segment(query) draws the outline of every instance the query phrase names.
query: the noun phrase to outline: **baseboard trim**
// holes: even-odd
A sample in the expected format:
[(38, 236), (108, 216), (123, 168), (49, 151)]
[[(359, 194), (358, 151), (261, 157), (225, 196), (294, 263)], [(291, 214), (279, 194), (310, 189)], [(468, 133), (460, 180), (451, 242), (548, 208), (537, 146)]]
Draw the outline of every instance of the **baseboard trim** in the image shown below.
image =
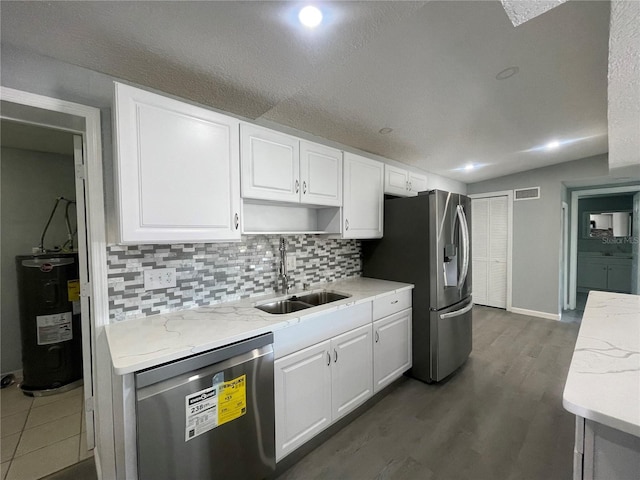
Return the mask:
[(559, 321), (561, 320), (561, 314), (556, 314), (544, 312), (525, 309), (522, 308), (512, 307), (510, 311), (513, 313), (525, 315), (542, 318)]

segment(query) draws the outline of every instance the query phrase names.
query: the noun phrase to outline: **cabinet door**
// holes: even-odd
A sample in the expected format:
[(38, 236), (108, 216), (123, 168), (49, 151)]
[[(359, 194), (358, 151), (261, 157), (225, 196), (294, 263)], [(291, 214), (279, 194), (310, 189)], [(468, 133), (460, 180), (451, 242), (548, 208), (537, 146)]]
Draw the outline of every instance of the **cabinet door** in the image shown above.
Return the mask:
[(411, 338), (412, 328), (412, 310), (408, 309), (377, 321), (373, 323), (374, 335), (374, 392), (375, 394), (401, 375), (412, 366)]
[(299, 202), (300, 197), (299, 154), (299, 140), (295, 138), (284, 134), (248, 124), (241, 124), (241, 160), (242, 182), (242, 198), (248, 198), (292, 202)]
[(201, 108), (128, 86), (115, 83), (115, 116), (116, 164), (120, 242), (125, 243), (146, 243), (195, 242), (236, 239), (241, 238), (238, 226), (239, 204), (239, 183), (238, 120)]
[(383, 234), (383, 193), (384, 165), (380, 162), (374, 161), (360, 156), (345, 152), (344, 157), (344, 183), (343, 206), (343, 238), (381, 238)]
[(333, 422), (351, 411), (368, 399), (373, 394), (372, 343), (372, 326), (369, 324), (335, 337), (331, 341), (332, 369), (332, 416)]
[(409, 175), (406, 170), (390, 165), (384, 165), (384, 193), (404, 197), (409, 195)]
[(631, 285), (632, 271), (630, 260), (628, 264), (609, 264), (607, 274), (607, 289), (624, 293), (631, 293)]
[(332, 360), (329, 353), (330, 341), (328, 340), (274, 361), (275, 398), (276, 456), (277, 461), (316, 435), (331, 423), (331, 366)]
[(584, 258), (579, 260), (578, 266), (577, 285), (579, 287), (591, 289), (604, 290), (608, 289), (607, 282), (607, 272), (608, 268), (607, 263), (600, 259), (594, 259)]
[(342, 151), (317, 144), (301, 141), (300, 148), (301, 203), (331, 206), (342, 206)]
[(416, 196), (420, 192), (427, 190), (427, 178), (425, 175), (409, 172), (409, 192), (410, 196)]

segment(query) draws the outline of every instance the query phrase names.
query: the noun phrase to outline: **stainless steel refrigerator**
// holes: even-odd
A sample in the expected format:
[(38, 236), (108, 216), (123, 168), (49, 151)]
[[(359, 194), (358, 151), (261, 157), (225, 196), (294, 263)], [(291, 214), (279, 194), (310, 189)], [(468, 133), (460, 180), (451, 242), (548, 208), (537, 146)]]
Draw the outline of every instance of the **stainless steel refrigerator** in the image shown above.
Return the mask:
[(363, 276), (413, 283), (413, 335), (412, 339), (413, 359), (412, 376), (425, 382), (437, 382), (449, 376), (465, 362), (472, 349), (472, 326), (470, 218), (471, 202), (467, 196), (437, 190), (422, 192), (416, 197), (384, 199), (384, 238), (373, 241), (363, 241)]

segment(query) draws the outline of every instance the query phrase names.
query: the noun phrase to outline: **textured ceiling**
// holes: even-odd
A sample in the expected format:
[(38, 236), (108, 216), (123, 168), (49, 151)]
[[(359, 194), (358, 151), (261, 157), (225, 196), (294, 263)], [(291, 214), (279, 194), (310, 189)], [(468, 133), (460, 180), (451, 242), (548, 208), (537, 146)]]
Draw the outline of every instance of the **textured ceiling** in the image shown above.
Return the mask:
[[(1, 2), (2, 42), (81, 66), (259, 121), (275, 122), (465, 182), (472, 182), (607, 152), (607, 72), (609, 1), (569, 1), (514, 28), (499, 1), (447, 2), (323, 2), (326, 23), (320, 28), (308, 32), (294, 21), (298, 2)], [(517, 76), (497, 81), (497, 73), (511, 66), (520, 67)], [(554, 138), (564, 145), (551, 153), (539, 148)], [(463, 167), (471, 162), (484, 166), (468, 173)], [(377, 132), (385, 126), (394, 130), (385, 136)]]
[(609, 102), (608, 110), (609, 132), (609, 166), (614, 172), (619, 170), (621, 174), (640, 178), (640, 2), (634, 1), (612, 3), (609, 67), (609, 83), (608, 88)]

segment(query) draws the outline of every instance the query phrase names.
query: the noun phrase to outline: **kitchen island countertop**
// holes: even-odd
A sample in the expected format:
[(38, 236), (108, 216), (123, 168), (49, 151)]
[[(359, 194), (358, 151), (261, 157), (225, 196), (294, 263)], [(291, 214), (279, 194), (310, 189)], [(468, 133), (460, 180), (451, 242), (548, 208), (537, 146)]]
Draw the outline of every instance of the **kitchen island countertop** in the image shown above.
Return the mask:
[(325, 314), (360, 303), (413, 288), (410, 284), (360, 277), (355, 277), (315, 286), (307, 293), (321, 289), (350, 294), (349, 298), (288, 314), (274, 315), (256, 309), (255, 305), (279, 298), (288, 297), (300, 292), (292, 291), (289, 295), (275, 294), (246, 299), (239, 301), (156, 315), (114, 323), (105, 327), (106, 335), (114, 371), (118, 375), (130, 373), (196, 354), (258, 335), (294, 325), (321, 314)]
[(576, 344), (563, 396), (563, 404), (566, 410), (579, 416), (636, 436), (640, 437), (640, 296), (597, 291), (592, 291), (589, 295)]

